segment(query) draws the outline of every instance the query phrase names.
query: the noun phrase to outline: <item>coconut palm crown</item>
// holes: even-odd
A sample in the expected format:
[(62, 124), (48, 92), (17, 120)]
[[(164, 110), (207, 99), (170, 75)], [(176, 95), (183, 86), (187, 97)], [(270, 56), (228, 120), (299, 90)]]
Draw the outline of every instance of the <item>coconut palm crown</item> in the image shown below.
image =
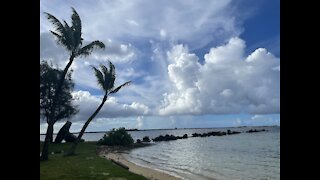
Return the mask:
[(115, 69), (114, 65), (110, 62), (109, 63), (109, 69), (105, 66), (104, 65), (100, 65), (100, 70), (95, 67), (92, 66), (93, 70), (94, 68), (96, 78), (97, 78), (98, 85), (102, 88), (106, 95), (107, 95), (118, 92), (122, 87), (130, 84), (132, 82), (130, 81), (129, 81), (115, 88), (114, 89), (115, 75)]
[(105, 48), (105, 46), (102, 42), (98, 41), (97, 40), (92, 42), (85, 46), (82, 46), (83, 39), (81, 36), (82, 34), (81, 29), (82, 31), (81, 21), (80, 17), (74, 8), (72, 8), (72, 12), (73, 12), (71, 16), (72, 21), (72, 25), (70, 28), (70, 25), (64, 20), (62, 24), (57, 18), (49, 13), (45, 12), (47, 16), (47, 18), (54, 26), (55, 31), (50, 30), (50, 31), (55, 37), (59, 44), (60, 44), (66, 48), (74, 57), (81, 56), (86, 56), (90, 55), (93, 50), (99, 48)]

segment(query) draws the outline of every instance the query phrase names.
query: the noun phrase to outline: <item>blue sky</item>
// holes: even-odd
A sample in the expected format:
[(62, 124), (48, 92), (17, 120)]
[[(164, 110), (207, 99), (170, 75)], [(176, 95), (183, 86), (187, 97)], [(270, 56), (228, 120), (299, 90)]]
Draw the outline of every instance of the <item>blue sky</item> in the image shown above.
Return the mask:
[[(103, 130), (123, 126), (127, 128), (152, 129), (157, 128), (216, 127), (254, 125), (280, 125), (280, 2), (275, 0), (244, 1), (221, 0), (199, 1), (189, 0), (155, 1), (139, 0), (135, 1), (119, 0), (98, 1), (94, 3), (86, 1), (56, 1), (42, 0), (40, 4), (40, 60), (46, 60), (51, 61), (61, 67), (65, 66), (68, 55), (65, 50), (57, 45), (49, 31), (53, 28), (42, 12), (51, 13), (60, 20), (65, 20), (70, 24), (71, 6), (76, 9), (82, 20), (84, 44), (94, 40), (99, 40), (105, 43), (106, 49), (93, 52), (91, 56), (77, 59), (71, 67), (74, 71), (72, 75), (76, 85), (73, 95), (75, 99), (74, 103), (79, 106), (80, 112), (70, 120), (74, 123), (70, 131), (78, 131), (86, 120), (99, 104), (103, 92), (99, 89), (90, 65), (106, 64), (108, 59), (115, 63), (117, 76), (116, 85), (132, 79), (133, 83), (108, 99), (104, 107), (96, 118), (87, 129), (87, 131)], [(46, 132), (46, 124), (40, 121), (40, 133)], [(64, 122), (56, 123), (55, 132), (59, 129)]]

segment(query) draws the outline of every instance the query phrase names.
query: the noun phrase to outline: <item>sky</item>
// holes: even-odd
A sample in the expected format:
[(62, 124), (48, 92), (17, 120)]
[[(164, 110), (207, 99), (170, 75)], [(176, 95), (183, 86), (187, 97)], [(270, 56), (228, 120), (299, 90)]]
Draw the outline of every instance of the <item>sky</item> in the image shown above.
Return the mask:
[[(90, 56), (83, 58), (76, 58), (71, 67), (73, 70), (72, 77), (75, 83), (75, 88), (72, 94), (74, 98), (73, 102), (80, 109), (79, 113), (69, 120), (73, 123), (70, 129), (71, 133), (80, 131), (84, 123), (100, 104), (104, 93), (98, 85), (91, 66), (108, 65), (108, 59), (116, 66), (116, 86), (130, 80), (132, 85), (124, 87), (116, 94), (110, 95), (107, 101), (95, 119), (91, 122), (86, 131), (105, 131), (119, 127), (143, 129), (248, 126), (271, 125), (280, 125), (280, 0), (204, 0), (200, 1), (190, 0), (105, 0), (89, 1), (55, 0), (57, 1), (43, 0), (40, 3), (40, 60), (46, 60), (61, 68), (65, 68), (68, 58), (68, 52), (56, 42), (50, 31), (54, 28), (46, 18), (44, 12), (48, 12), (60, 20), (71, 24), (72, 6), (78, 13), (82, 22), (82, 35), (84, 45), (96, 40), (102, 41), (107, 47), (103, 50), (96, 50)], [(46, 133), (47, 124), (40, 120), (40, 133)], [(55, 123), (54, 132), (57, 132), (66, 120)]]

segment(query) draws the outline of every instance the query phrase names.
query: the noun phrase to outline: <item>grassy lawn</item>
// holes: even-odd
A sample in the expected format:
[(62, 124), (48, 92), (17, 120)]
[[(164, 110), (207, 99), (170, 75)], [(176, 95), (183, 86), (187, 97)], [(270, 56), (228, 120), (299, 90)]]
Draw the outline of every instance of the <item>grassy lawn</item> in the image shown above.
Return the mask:
[[(71, 180), (75, 179), (80, 180), (106, 179), (115, 180), (122, 180), (126, 179), (131, 180), (145, 180), (144, 176), (137, 175), (126, 170), (118, 166), (111, 163), (110, 161), (100, 157), (97, 155), (95, 150), (97, 146), (95, 142), (87, 142), (83, 143), (80, 143), (77, 148), (77, 155), (67, 157), (63, 157), (63, 153), (57, 153), (49, 155), (49, 161), (44, 162), (40, 161), (40, 180), (55, 180), (59, 179), (67, 180)], [(49, 149), (49, 153), (63, 150), (65, 153), (71, 144), (64, 143), (62, 144), (50, 144)], [(42, 145), (40, 142), (40, 153), (41, 151)]]

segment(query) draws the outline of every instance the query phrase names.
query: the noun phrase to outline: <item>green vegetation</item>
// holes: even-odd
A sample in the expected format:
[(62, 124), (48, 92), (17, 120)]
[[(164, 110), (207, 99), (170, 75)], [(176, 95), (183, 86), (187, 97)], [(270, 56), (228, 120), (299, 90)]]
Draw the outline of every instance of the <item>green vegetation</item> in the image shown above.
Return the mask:
[[(49, 116), (51, 112), (52, 103), (56, 88), (58, 85), (60, 77), (63, 72), (60, 68), (55, 68), (46, 61), (42, 61), (40, 64), (40, 114), (41, 120), (46, 120), (47, 123), (49, 123)], [(58, 121), (64, 119), (69, 119), (78, 112), (77, 106), (72, 103), (73, 98), (71, 94), (74, 88), (74, 83), (71, 77), (71, 72), (66, 75), (67, 77), (63, 83), (59, 96), (56, 103), (58, 108), (55, 108), (55, 121)], [(50, 133), (52, 134), (48, 134), (51, 143), (53, 142), (52, 135), (54, 134)]]
[(98, 141), (98, 144), (103, 145), (110, 145), (108, 146), (119, 145), (126, 146), (131, 145), (135, 142), (134, 141), (131, 136), (130, 133), (129, 135), (125, 129), (126, 128), (121, 128), (117, 129), (113, 129), (105, 134), (103, 137), (103, 138)]
[[(63, 157), (63, 152), (67, 151), (70, 147), (70, 143), (55, 144), (51, 144), (49, 148), (50, 157), (50, 161), (40, 161), (40, 180), (71, 180), (75, 179), (80, 180), (108, 179), (112, 179), (143, 180), (147, 180), (143, 176), (137, 175), (126, 170), (112, 163), (108, 160), (104, 158), (98, 156), (96, 152), (97, 144), (96, 142), (86, 142), (84, 143), (79, 143), (77, 150), (77, 155), (73, 156)], [(40, 153), (41, 149), (43, 143), (40, 143)], [(53, 152), (59, 152), (61, 153), (50, 154)]]
[(56, 39), (59, 45), (63, 45), (70, 54), (68, 63), (64, 69), (57, 85), (54, 95), (52, 99), (52, 104), (50, 108), (51, 109), (48, 118), (48, 126), (45, 140), (44, 145), (40, 159), (41, 160), (48, 160), (48, 150), (51, 139), (53, 132), (53, 128), (57, 118), (56, 117), (55, 109), (58, 107), (57, 99), (58, 99), (61, 92), (62, 86), (65, 80), (68, 70), (75, 58), (80, 57), (85, 57), (90, 55), (94, 49), (104, 49), (105, 45), (101, 42), (97, 40), (90, 43), (84, 46), (83, 47), (82, 28), (81, 21), (80, 17), (73, 7), (71, 12), (73, 12), (71, 16), (72, 22), (71, 26), (65, 21), (61, 22), (53, 15), (45, 12), (47, 19), (51, 22), (54, 27), (54, 31), (50, 30), (52, 34)]

